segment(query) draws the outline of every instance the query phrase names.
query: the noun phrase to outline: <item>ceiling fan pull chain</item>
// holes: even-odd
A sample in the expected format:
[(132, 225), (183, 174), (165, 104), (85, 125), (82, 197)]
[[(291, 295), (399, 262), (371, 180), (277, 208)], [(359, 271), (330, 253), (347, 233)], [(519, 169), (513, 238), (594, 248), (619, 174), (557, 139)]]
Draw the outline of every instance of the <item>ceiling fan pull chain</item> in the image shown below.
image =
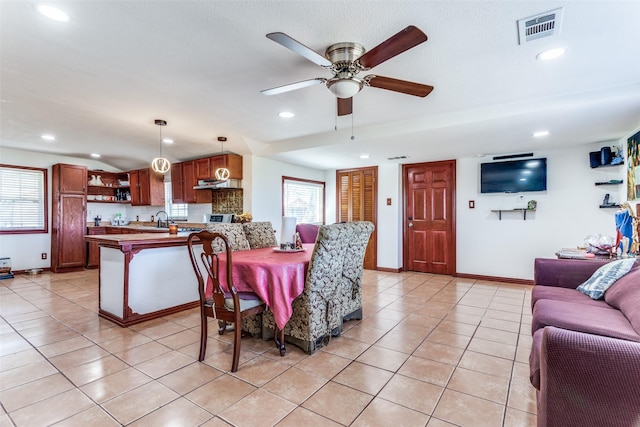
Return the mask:
[(355, 140), (354, 131), (354, 113), (352, 113), (351, 116), (352, 119), (351, 124), (351, 139), (352, 141)]

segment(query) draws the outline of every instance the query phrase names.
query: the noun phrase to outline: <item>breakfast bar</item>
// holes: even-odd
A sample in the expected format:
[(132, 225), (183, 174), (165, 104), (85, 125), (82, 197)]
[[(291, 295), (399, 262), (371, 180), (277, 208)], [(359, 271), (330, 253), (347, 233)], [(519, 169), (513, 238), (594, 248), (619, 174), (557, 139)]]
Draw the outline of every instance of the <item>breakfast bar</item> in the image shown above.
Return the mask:
[(86, 241), (97, 243), (100, 249), (99, 292), (99, 315), (124, 327), (171, 314), (187, 309), (198, 307), (199, 301), (198, 286), (190, 261), (187, 248), (188, 232), (174, 234), (160, 233), (90, 235), (85, 237)]

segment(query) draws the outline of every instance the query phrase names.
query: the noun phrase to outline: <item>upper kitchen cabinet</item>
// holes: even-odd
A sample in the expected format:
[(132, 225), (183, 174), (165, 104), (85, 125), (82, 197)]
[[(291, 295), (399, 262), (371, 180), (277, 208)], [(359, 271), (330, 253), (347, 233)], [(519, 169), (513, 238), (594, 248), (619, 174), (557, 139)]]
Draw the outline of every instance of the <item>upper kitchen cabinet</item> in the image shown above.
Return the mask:
[(52, 168), (52, 222), (51, 245), (51, 271), (60, 272), (78, 270), (84, 268), (86, 248), (84, 237), (86, 230), (86, 220), (87, 168), (83, 166), (64, 164), (55, 164)]
[(171, 166), (171, 201), (174, 203), (211, 203), (211, 191), (207, 190), (195, 190), (192, 188), (199, 184), (196, 175), (196, 160), (191, 160), (187, 162), (175, 163)]
[(215, 179), (215, 171), (219, 168), (227, 168), (230, 173), (229, 179), (242, 179), (242, 156), (231, 153), (209, 157), (195, 160), (195, 170), (196, 180)]
[(131, 206), (164, 206), (165, 202), (164, 191), (164, 175), (153, 172), (150, 168), (129, 171), (129, 180), (131, 195)]
[(54, 184), (54, 189), (56, 184), (57, 184), (59, 193), (72, 194), (78, 194), (85, 195), (87, 191), (87, 170), (86, 166), (66, 164), (56, 164), (54, 166), (57, 176), (57, 183)]

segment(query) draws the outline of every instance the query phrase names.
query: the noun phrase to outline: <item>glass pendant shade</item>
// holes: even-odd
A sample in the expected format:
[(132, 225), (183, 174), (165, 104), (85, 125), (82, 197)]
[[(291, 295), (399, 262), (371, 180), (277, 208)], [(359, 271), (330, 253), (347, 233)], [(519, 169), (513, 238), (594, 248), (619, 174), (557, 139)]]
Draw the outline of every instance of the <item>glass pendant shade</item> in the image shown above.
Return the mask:
[(153, 171), (157, 173), (163, 174), (167, 173), (170, 169), (171, 165), (170, 161), (162, 156), (162, 127), (167, 125), (167, 122), (164, 120), (156, 119), (154, 123), (160, 127), (160, 156), (153, 159), (151, 165)]
[[(214, 173), (216, 180), (224, 181), (228, 180), (230, 176), (230, 172), (227, 168), (223, 167), (224, 168), (220, 168), (216, 169), (215, 173)], [(228, 139), (225, 137), (218, 137), (218, 141), (222, 142), (221, 143), (221, 155), (224, 155), (224, 142)]]

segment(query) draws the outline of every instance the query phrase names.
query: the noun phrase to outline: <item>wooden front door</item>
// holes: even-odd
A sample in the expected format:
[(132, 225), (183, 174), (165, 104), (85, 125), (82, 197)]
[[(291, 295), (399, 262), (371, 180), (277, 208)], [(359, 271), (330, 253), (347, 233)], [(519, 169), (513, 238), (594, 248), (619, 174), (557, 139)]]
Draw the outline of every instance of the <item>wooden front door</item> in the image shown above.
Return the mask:
[(451, 275), (455, 274), (455, 240), (455, 160), (429, 163), (404, 165), (403, 170), (405, 207), (404, 218), (404, 262), (405, 270)]
[(371, 236), (365, 253), (364, 262), (364, 268), (369, 269), (376, 269), (377, 265), (377, 167), (372, 167), (368, 168), (363, 168), (337, 171), (336, 181), (337, 185), (337, 213), (336, 218), (337, 222), (364, 221), (371, 221), (374, 225), (374, 230)]

